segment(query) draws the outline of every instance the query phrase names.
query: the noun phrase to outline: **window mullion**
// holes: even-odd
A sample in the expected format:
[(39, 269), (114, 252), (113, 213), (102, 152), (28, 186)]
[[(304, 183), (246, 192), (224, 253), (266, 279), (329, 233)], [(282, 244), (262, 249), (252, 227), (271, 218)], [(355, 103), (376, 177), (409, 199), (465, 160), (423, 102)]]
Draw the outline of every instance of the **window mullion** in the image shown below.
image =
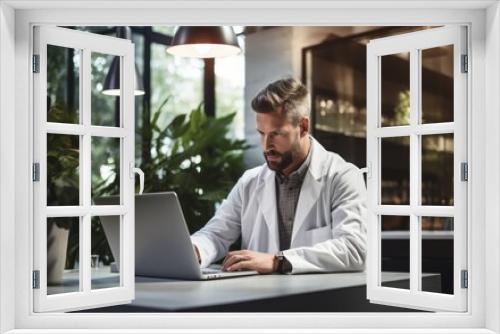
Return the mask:
[(454, 122), (445, 122), (441, 123), (414, 124), (414, 126), (407, 125), (386, 127), (380, 127), (375, 130), (375, 134), (377, 137), (384, 138), (394, 137), (409, 136), (410, 134), (427, 135), (441, 134), (454, 133), (454, 129), (455, 127)]
[(419, 138), (416, 130), (418, 125), (419, 115), (420, 93), (419, 53), (417, 48), (410, 51), (410, 142), (410, 209), (411, 213), (410, 218), (410, 291), (415, 292), (419, 291), (420, 273), (420, 262), (421, 249), (420, 251), (419, 218), (415, 213), (415, 209), (419, 203), (419, 191), (420, 187), (419, 172), (419, 163), (420, 159), (419, 152)]
[[(80, 292), (84, 290), (84, 273), (83, 273), (85, 266), (85, 251), (82, 246), (84, 243), (84, 216), (79, 216), (79, 223), (78, 230), (80, 231), (78, 240), (79, 246), (79, 260), (80, 264), (79, 273), (79, 290)], [(84, 136), (79, 135), (79, 149), (80, 147), (79, 156), (80, 165), (79, 182), (79, 201), (80, 209), (84, 209), (85, 194), (83, 186), (85, 183), (84, 170), (82, 163), (84, 160)], [(84, 85), (84, 75), (83, 75), (85, 67), (83, 49), (79, 53), (80, 61), (81, 67), (80, 65), (79, 82), (79, 99), (78, 104), (81, 111), (84, 106), (84, 98), (83, 94), (84, 90), (83, 83)], [(83, 112), (79, 112), (79, 126), (83, 123), (84, 117)], [(77, 127), (73, 130), (80, 130)], [(50, 126), (53, 124), (47, 124)]]
[(80, 239), (81, 245), (80, 258), (81, 265), (80, 276), (80, 281), (83, 287), (82, 291), (86, 292), (90, 292), (91, 275), (90, 268), (91, 240), (91, 214), (90, 210), (91, 204), (91, 136), (90, 132), (91, 112), (91, 51), (88, 49), (83, 49), (82, 69), (82, 123), (85, 130), (81, 151), (82, 159), (81, 170), (81, 178), (82, 182), (81, 186), (83, 194), (82, 199), (82, 204), (85, 211), (82, 224), (82, 231)]
[(374, 208), (374, 212), (378, 215), (388, 215), (405, 216), (409, 216), (412, 211), (411, 212), (411, 207), (408, 205), (376, 205)]

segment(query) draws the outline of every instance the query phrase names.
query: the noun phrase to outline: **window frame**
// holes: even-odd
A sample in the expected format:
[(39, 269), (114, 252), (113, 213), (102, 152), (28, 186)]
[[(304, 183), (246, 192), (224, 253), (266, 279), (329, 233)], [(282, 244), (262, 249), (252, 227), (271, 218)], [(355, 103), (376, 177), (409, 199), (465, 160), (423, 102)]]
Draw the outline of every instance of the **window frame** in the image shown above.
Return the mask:
[[(195, 323), (198, 328), (248, 328), (248, 323), (256, 323), (255, 332), (259, 332), (258, 328), (303, 328), (303, 332), (312, 333), (311, 328), (329, 328), (331, 332), (339, 332), (341, 328), (363, 328), (365, 332), (377, 332), (376, 327), (391, 327), (403, 332), (445, 332), (456, 333), (459, 328), (469, 328), (459, 332), (499, 333), (500, 321), (497, 316), (500, 311), (499, 246), (499, 228), (493, 223), (500, 220), (498, 201), (500, 190), (498, 177), (500, 136), (498, 132), (499, 117), (494, 111), (500, 109), (500, 73), (499, 69), (500, 45), (500, 10), (497, 1), (459, 2), (437, 1), (431, 3), (415, 1), (395, 2), (380, 1), (376, 2), (290, 2), (291, 9), (283, 10), (280, 1), (255, 2), (243, 1), (232, 4), (216, 1), (201, 5), (195, 1), (173, 2), (169, 3), (130, 1), (121, 9), (102, 9), (116, 7), (116, 2), (76, 1), (70, 5), (51, 1), (11, 1), (0, 3), (0, 104), (0, 182), (2, 186), (0, 192), (0, 271), (0, 309), (1, 333), (16, 329), (16, 333), (41, 332), (43, 328), (77, 328), (91, 332), (106, 332), (106, 328), (135, 328), (138, 333), (147, 323), (149, 328), (183, 328)], [(468, 116), (470, 188), (471, 199), (468, 205), (468, 220), (477, 222), (468, 243), (470, 260), (468, 312), (464, 314), (446, 313), (427, 314), (413, 313), (286, 314), (123, 314), (33, 314), (31, 304), (31, 270), (32, 220), (31, 143), (33, 139), (31, 113), (33, 92), (30, 72), (31, 34), (33, 24), (100, 25), (104, 22), (115, 25), (145, 25), (145, 16), (148, 24), (168, 25), (192, 23), (203, 24), (265, 25), (271, 22), (275, 25), (350, 25), (469, 24), (472, 32), (471, 65), (472, 95), (469, 101), (470, 112)], [(194, 9), (194, 3), (205, 8)], [(486, 156), (493, 160), (486, 164)]]
[[(62, 28), (53, 29), (37, 25), (34, 30), (33, 46), (36, 53), (40, 55), (40, 71), (33, 77), (34, 89), (33, 93), (34, 109), (33, 125), (35, 142), (33, 146), (34, 160), (40, 165), (40, 181), (33, 184), (34, 200), (39, 201), (34, 207), (34, 230), (33, 257), (34, 267), (40, 271), (40, 288), (34, 291), (34, 307), (41, 310), (54, 309), (76, 309), (121, 303), (133, 300), (135, 291), (134, 244), (134, 170), (135, 163), (134, 150), (135, 126), (133, 107), (133, 79), (134, 50), (130, 41), (117, 38), (98, 35)], [(46, 218), (59, 217), (79, 217), (79, 256), (81, 264), (79, 270), (79, 290), (71, 293), (47, 295), (47, 244), (46, 225), (42, 223)], [(79, 74), (80, 80), (79, 123), (57, 123), (47, 121), (47, 85), (48, 57), (47, 49), (48, 45), (63, 48), (72, 48), (80, 50), (81, 69)], [(79, 136), (79, 204), (70, 206), (47, 206), (47, 144), (44, 137), (50, 134)], [(92, 217), (107, 216), (118, 216), (121, 261), (118, 286), (95, 290), (91, 286), (92, 274), (90, 270), (91, 221)], [(93, 53), (100, 53), (120, 58), (120, 72), (123, 79), (121, 90), (119, 116), (120, 124), (113, 126), (94, 125), (91, 120), (93, 111), (91, 105), (91, 58)], [(91, 166), (92, 138), (118, 139), (120, 160), (119, 169), (119, 203), (115, 205), (99, 205), (92, 203)]]
[[(404, 305), (408, 303), (417, 309), (428, 310), (446, 310), (461, 311), (467, 309), (467, 290), (460, 287), (460, 270), (467, 270), (467, 203), (468, 181), (461, 180), (460, 169), (462, 163), (467, 162), (467, 144), (466, 119), (468, 111), (466, 106), (469, 74), (461, 71), (461, 56), (467, 53), (467, 29), (463, 26), (447, 26), (371, 40), (367, 47), (367, 128), (368, 200), (368, 253), (376, 255), (370, 257), (367, 264), (368, 279), (367, 292), (369, 299), (381, 304), (387, 303)], [(421, 290), (422, 270), (422, 243), (421, 218), (426, 217), (453, 217), (453, 282), (454, 290), (452, 294), (432, 293)], [(423, 110), (422, 54), (423, 50), (439, 47), (446, 45), (453, 45), (453, 121), (437, 123), (422, 123)], [(453, 137), (453, 205), (429, 205), (421, 203), (422, 188), (423, 148), (423, 139), (425, 135), (442, 135), (450, 133)], [(382, 216), (405, 216), (409, 218), (409, 274), (410, 283), (407, 289), (381, 286), (382, 260)], [(395, 55), (400, 53), (408, 53), (409, 86), (410, 92), (410, 114), (408, 125), (382, 125), (382, 57)], [(409, 180), (409, 204), (391, 204), (382, 202), (382, 194), (383, 156), (382, 141), (390, 138), (407, 138), (409, 154), (408, 164)]]

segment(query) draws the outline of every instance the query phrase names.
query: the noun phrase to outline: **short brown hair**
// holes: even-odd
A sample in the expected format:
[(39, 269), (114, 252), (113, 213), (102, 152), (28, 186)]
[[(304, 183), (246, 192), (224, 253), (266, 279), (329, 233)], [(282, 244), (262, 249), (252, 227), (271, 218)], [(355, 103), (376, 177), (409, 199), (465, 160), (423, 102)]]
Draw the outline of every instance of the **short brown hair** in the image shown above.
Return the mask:
[(270, 84), (261, 91), (252, 99), (251, 106), (258, 113), (267, 113), (272, 112), (281, 107), (291, 122), (296, 126), (302, 117), (309, 117), (310, 113), (310, 108), (309, 93), (306, 87), (300, 80), (293, 78), (284, 78), (276, 81)]

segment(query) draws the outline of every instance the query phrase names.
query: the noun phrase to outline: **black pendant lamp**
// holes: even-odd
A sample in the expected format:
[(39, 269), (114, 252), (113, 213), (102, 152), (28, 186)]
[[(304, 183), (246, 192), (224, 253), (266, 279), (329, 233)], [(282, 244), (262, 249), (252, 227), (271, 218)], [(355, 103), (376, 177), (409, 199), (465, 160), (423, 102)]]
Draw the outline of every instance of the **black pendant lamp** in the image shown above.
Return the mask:
[(173, 55), (184, 57), (207, 58), (225, 57), (239, 54), (241, 49), (238, 43), (236, 35), (231, 26), (179, 26), (175, 32), (171, 45), (166, 51)]
[[(105, 79), (102, 93), (106, 95), (120, 96), (120, 57), (115, 56), (112, 62), (108, 72)], [(142, 77), (135, 63), (135, 81), (134, 96), (143, 95), (145, 94)], [(131, 40), (131, 31), (130, 27), (117, 27), (117, 37)]]

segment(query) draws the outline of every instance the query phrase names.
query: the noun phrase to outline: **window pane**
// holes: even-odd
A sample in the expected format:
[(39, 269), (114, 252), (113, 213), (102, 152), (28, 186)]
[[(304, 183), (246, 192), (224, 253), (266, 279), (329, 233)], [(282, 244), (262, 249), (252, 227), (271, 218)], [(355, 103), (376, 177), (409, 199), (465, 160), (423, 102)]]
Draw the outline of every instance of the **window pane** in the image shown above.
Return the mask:
[[(95, 202), (95, 198), (98, 197), (113, 195), (120, 196), (120, 138), (92, 137), (91, 142), (92, 170), (92, 201)], [(116, 200), (116, 204), (120, 204), (121, 202), (117, 196)]]
[(47, 294), (49, 295), (80, 291), (79, 279), (79, 217), (60, 217), (56, 218), (47, 218)]
[(381, 124), (383, 126), (387, 126), (408, 125), (410, 120), (410, 54), (406, 52), (397, 54), (382, 56), (381, 61)]
[(453, 45), (450, 45), (428, 49), (421, 50), (421, 57), (422, 67), (421, 71), (422, 81), (422, 123), (453, 122), (454, 84), (454, 74), (453, 69), (454, 65), (453, 58)]
[(98, 216), (92, 217), (91, 224), (92, 235), (91, 238), (91, 289), (100, 289), (120, 286), (120, 271), (119, 267), (120, 253), (120, 216)]
[(448, 294), (453, 294), (453, 273), (454, 269), (453, 260), (454, 260), (453, 253), (454, 236), (453, 217), (421, 217), (422, 245), (422, 275), (433, 275), (432, 280), (428, 277), (422, 280), (422, 291), (434, 292)]
[(120, 67), (120, 57), (93, 52), (91, 58), (91, 124), (102, 126), (120, 126)]
[(410, 216), (381, 216), (381, 257), (382, 279), (381, 286), (408, 289), (410, 288), (410, 276), (409, 272), (410, 268)]
[(47, 206), (59, 206), (80, 205), (79, 184), (79, 168), (80, 164), (79, 159), (79, 144), (80, 140), (79, 136), (73, 135), (47, 134)]
[(56, 46), (47, 45), (47, 122), (71, 123), (75, 124), (79, 123), (80, 69), (80, 64), (81, 50)]
[(381, 196), (381, 204), (405, 205), (409, 205), (409, 198), (410, 186), (409, 182), (410, 172), (410, 154), (409, 137), (396, 137), (392, 138), (381, 138), (381, 185), (382, 189)]
[(432, 135), (422, 136), (422, 205), (439, 205), (452, 206), (454, 202), (454, 189), (453, 185), (454, 177), (454, 158), (453, 153), (454, 147), (453, 134), (445, 134), (441, 135)]

